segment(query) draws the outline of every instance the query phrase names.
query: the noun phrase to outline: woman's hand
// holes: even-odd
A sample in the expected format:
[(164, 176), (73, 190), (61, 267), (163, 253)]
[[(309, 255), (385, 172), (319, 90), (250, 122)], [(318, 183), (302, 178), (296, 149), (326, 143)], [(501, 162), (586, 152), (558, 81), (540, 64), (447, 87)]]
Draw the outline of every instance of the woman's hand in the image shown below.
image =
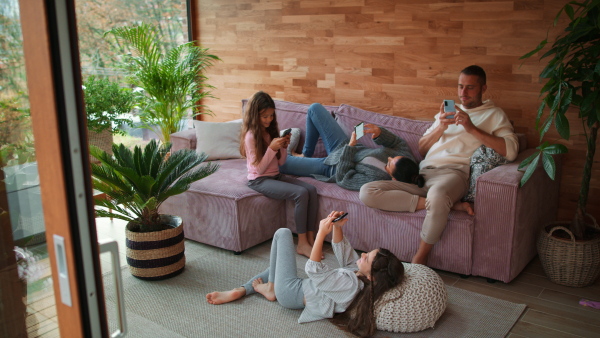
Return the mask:
[(348, 145), (351, 146), (355, 146), (357, 143), (356, 135), (355, 131), (352, 131), (351, 138), (350, 136), (350, 141)]
[(381, 133), (381, 129), (376, 125), (372, 124), (365, 124), (364, 127), (364, 132), (365, 134), (369, 133), (372, 134), (372, 139), (373, 139), (377, 138), (380, 134)]

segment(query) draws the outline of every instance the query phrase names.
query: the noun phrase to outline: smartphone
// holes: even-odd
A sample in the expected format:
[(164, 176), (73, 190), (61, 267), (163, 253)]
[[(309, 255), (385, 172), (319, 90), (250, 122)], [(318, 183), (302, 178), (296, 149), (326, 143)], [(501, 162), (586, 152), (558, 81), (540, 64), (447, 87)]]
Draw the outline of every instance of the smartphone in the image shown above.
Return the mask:
[[(454, 100), (444, 100), (444, 112), (456, 112)], [(454, 117), (454, 115), (447, 115), (446, 118), (449, 119), (453, 119)]]
[(287, 128), (289, 129), (284, 130), (281, 136), (282, 137), (284, 137), (291, 133), (292, 128)]
[(345, 212), (345, 213), (338, 217), (333, 220), (332, 222), (337, 222), (345, 218), (348, 214), (348, 212)]
[(364, 136), (364, 122), (360, 122), (362, 123), (357, 124), (354, 128), (357, 140)]

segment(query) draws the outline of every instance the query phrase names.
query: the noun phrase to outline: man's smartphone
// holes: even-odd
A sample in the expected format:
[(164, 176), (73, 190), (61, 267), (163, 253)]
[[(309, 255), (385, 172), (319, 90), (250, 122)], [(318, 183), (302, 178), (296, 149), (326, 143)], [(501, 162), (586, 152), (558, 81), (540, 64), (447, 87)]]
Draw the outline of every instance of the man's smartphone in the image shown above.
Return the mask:
[(287, 128), (289, 129), (284, 130), (281, 136), (282, 137), (284, 137), (291, 133), (292, 128)]
[(357, 140), (364, 136), (364, 122), (362, 122), (360, 123), (354, 127), (355, 132)]
[[(454, 100), (444, 100), (444, 112), (448, 113), (449, 112), (456, 112)], [(447, 115), (446, 118), (449, 119), (453, 119), (454, 117), (454, 115)]]
[(338, 217), (333, 220), (332, 222), (337, 222), (345, 218), (348, 214), (348, 212), (345, 212), (345, 213)]

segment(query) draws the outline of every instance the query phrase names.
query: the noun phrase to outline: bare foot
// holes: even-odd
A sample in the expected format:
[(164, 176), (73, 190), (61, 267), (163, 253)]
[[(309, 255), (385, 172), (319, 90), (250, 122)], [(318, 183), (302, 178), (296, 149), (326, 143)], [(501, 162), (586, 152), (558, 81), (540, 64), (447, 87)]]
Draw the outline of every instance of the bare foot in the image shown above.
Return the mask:
[(267, 300), (271, 301), (275, 301), (276, 299), (275, 293), (274, 290), (274, 283), (272, 282), (263, 283), (262, 278), (258, 278), (252, 282), (252, 285), (255, 291), (263, 295)]
[(452, 210), (465, 211), (470, 215), (472, 216), (475, 215), (474, 210), (472, 206), (469, 202), (459, 202), (461, 201), (457, 202), (453, 205)]
[(292, 152), (292, 156), (299, 157), (303, 157), (305, 156), (301, 153)]
[(297, 246), (297, 250), (296, 250), (298, 254), (305, 256), (309, 258), (311, 258), (310, 257), (312, 250), (312, 246), (308, 244), (303, 244), (299, 243)]
[(229, 291), (219, 292), (213, 292), (206, 295), (207, 302), (211, 304), (216, 305), (227, 303), (241, 298), (245, 296), (246, 292), (245, 288), (241, 287), (242, 288), (237, 288)]

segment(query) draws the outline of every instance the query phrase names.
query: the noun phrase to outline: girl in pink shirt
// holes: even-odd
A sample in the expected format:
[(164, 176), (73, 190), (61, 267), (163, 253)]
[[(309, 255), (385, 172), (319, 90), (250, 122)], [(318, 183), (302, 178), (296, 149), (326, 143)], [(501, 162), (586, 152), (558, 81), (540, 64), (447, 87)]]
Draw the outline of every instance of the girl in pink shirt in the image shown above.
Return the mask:
[(297, 253), (310, 257), (317, 221), (318, 198), (316, 188), (312, 185), (290, 176), (284, 175), (279, 172), (279, 166), (285, 163), (287, 155), (287, 147), (290, 141), (290, 135), (279, 137), (279, 131), (275, 113), (275, 103), (267, 93), (259, 91), (249, 101), (244, 116), (241, 136), (240, 153), (247, 158), (248, 178), (248, 186), (252, 189), (263, 194), (268, 197), (280, 200), (292, 200), (295, 204), (294, 215), (298, 237)]

